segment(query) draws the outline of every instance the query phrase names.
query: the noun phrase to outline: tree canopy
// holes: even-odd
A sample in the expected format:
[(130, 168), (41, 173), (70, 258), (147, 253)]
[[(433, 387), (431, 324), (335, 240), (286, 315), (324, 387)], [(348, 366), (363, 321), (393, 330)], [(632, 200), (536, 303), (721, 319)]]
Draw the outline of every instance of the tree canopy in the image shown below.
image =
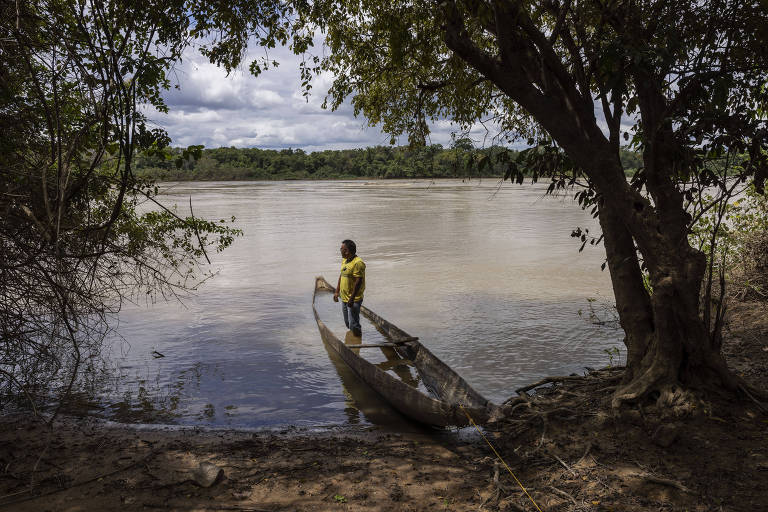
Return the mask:
[[(537, 168), (534, 177), (551, 176), (552, 187), (583, 186), (576, 197), (598, 217), (628, 354), (624, 381), (615, 394), (614, 405), (651, 396), (668, 402), (684, 388), (748, 390), (728, 369), (719, 351), (724, 305), (713, 295), (706, 255), (688, 242), (692, 226), (703, 213), (715, 208), (749, 180), (760, 193), (768, 172), (768, 130), (766, 126), (768, 17), (763, 3), (757, 0), (585, 0), (390, 2), (355, 0), (338, 2), (318, 1), (300, 9), (302, 21), (319, 24), (329, 52), (316, 66), (335, 73), (328, 100), (334, 108), (350, 97), (355, 110), (394, 135), (407, 133), (414, 144), (426, 141), (431, 120), (447, 117), (466, 127), (482, 122), (498, 128), (495, 143), (523, 139), (532, 147), (513, 160), (502, 152), (495, 158), (508, 166), (506, 177), (520, 182), (525, 169)], [(642, 167), (627, 181), (619, 155), (624, 142), (642, 154)], [(711, 202), (704, 199), (705, 189), (720, 191)], [(651, 286), (644, 286), (646, 272)]]
[[(237, 65), (246, 39), (268, 47), (288, 42), (290, 20), (280, 2), (212, 4), (185, 0), (144, 4), (119, 0), (30, 0), (0, 4), (0, 212), (0, 392), (3, 397), (22, 393), (34, 404), (55, 402), (85, 383), (82, 376), (95, 376), (102, 362), (101, 349), (111, 315), (118, 311), (123, 300), (158, 294), (174, 296), (192, 288), (206, 273), (198, 264), (207, 261), (208, 251), (225, 249), (238, 233), (223, 222), (199, 219), (191, 209), (186, 215), (158, 203), (152, 182), (134, 175), (134, 157), (137, 151), (162, 152), (169, 142), (168, 135), (147, 123), (144, 106), (167, 110), (161, 94), (170, 84), (167, 75), (193, 40), (205, 37), (202, 51), (216, 62), (230, 67)], [(199, 153), (199, 147), (178, 156), (185, 157)]]

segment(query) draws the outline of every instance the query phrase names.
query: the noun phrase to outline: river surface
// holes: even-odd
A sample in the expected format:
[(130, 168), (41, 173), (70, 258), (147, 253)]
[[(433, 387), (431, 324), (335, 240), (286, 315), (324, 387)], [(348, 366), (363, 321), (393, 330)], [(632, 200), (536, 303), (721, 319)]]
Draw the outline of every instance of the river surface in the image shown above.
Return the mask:
[[(362, 423), (397, 425), (404, 421), (325, 350), (310, 307), (315, 276), (323, 275), (335, 285), (340, 265), (339, 245), (343, 238), (354, 239), (368, 270), (364, 304), (412, 335), (466, 379), (478, 391), (497, 404), (513, 395), (514, 389), (545, 376), (582, 372), (584, 368), (620, 363), (614, 347), (623, 348), (621, 331), (588, 320), (592, 308), (603, 321), (613, 317), (602, 305), (611, 303), (613, 296), (607, 271), (601, 271), (605, 249), (588, 245), (582, 252), (570, 232), (578, 226), (599, 234), (597, 223), (568, 197), (544, 197), (545, 185), (519, 186), (493, 181), (395, 181), (291, 182), (216, 182), (164, 184), (162, 200), (184, 212), (191, 196), (196, 216), (217, 220), (236, 216), (235, 226), (245, 231), (228, 250), (210, 255), (217, 275), (181, 304), (177, 302), (125, 306), (111, 351), (122, 378), (102, 396), (108, 416), (125, 421), (150, 421), (254, 427)], [(345, 331), (339, 306), (326, 296), (319, 300), (321, 318), (343, 339)], [(379, 335), (364, 323), (363, 341), (367, 342)], [(153, 350), (166, 357), (154, 358)]]

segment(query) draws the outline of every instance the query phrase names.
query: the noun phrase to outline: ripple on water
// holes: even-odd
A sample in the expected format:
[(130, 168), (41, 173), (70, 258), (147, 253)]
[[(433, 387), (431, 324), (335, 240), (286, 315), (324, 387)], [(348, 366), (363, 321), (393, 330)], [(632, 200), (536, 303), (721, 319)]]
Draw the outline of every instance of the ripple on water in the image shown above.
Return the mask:
[[(568, 199), (542, 200), (543, 187), (497, 187), (495, 182), (420, 181), (406, 180), (385, 182), (195, 183), (172, 184), (165, 199), (186, 208), (191, 194), (196, 215), (216, 220), (234, 217), (245, 234), (223, 253), (211, 254), (216, 275), (182, 306), (167, 303), (124, 309), (119, 330), (129, 344), (112, 351), (126, 379), (102, 396), (117, 409), (142, 412), (144, 421), (152, 417), (187, 424), (260, 426), (290, 424), (372, 423), (403, 426), (405, 421), (343, 365), (333, 363), (320, 340), (310, 306), (314, 276), (323, 274), (332, 282), (338, 276), (340, 240), (354, 238), (368, 266), (366, 305), (416, 337), (489, 399), (500, 401), (510, 396), (515, 388), (547, 374), (579, 371), (583, 365), (600, 366), (610, 362), (605, 350), (620, 344), (620, 331), (596, 328), (577, 313), (595, 296), (612, 297), (608, 274), (600, 271), (604, 250), (587, 247), (582, 254), (568, 234), (577, 226), (598, 230), (593, 220)], [(336, 333), (344, 335), (340, 306), (328, 300), (319, 302), (321, 316)], [(367, 342), (379, 340), (381, 335), (368, 328), (364, 334)], [(153, 349), (167, 356), (154, 360)], [(377, 350), (369, 357), (385, 359)]]

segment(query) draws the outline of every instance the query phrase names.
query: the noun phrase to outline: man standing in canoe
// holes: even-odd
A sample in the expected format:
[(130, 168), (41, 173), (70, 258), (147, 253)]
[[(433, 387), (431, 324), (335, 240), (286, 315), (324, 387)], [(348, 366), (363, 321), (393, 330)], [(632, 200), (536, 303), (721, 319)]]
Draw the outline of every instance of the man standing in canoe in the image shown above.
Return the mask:
[(360, 311), (365, 285), (365, 264), (361, 258), (356, 255), (356, 244), (350, 240), (344, 240), (341, 244), (340, 252), (342, 257), (341, 272), (333, 298), (334, 302), (342, 301), (342, 310), (345, 323), (355, 336), (361, 337)]

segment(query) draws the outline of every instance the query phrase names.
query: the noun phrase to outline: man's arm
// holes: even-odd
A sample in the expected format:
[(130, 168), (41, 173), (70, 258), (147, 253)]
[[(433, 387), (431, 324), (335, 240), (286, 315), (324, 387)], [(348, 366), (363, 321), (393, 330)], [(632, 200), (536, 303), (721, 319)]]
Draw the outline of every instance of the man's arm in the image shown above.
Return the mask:
[(340, 290), (340, 286), (341, 274), (338, 279), (337, 285), (335, 290), (333, 298), (334, 302), (338, 302)]

